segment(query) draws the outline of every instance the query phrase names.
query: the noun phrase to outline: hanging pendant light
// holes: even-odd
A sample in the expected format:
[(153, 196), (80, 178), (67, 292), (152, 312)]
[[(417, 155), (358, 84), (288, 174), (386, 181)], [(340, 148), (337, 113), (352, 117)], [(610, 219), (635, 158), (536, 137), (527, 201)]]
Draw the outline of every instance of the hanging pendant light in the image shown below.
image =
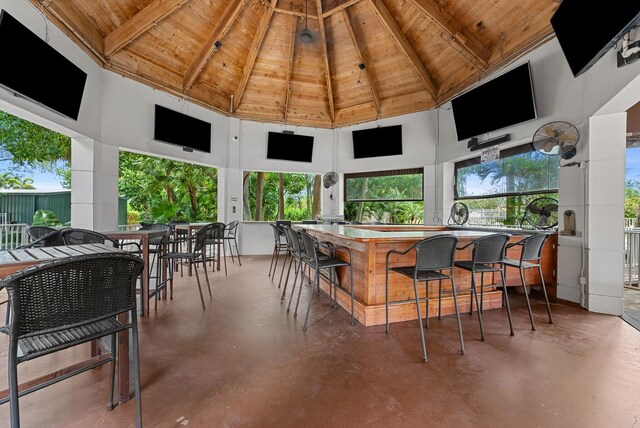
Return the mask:
[(300, 35), (300, 39), (302, 42), (307, 44), (312, 42), (313, 40), (313, 36), (311, 32), (308, 28), (307, 22), (308, 20), (308, 0), (305, 0), (305, 26), (303, 30), (301, 31)]

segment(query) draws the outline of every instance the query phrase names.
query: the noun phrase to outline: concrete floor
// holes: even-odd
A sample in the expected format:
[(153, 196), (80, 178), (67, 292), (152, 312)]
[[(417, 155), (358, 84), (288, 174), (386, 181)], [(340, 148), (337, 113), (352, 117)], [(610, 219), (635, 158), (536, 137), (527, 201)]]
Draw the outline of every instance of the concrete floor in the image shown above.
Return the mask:
[(640, 330), (640, 288), (636, 287), (624, 287), (624, 312), (623, 319), (624, 319), (637, 329)]
[[(213, 299), (202, 312), (193, 277), (177, 282), (174, 301), (159, 303), (157, 312), (141, 321), (141, 357), (143, 392), (143, 416), (146, 427), (182, 427), (180, 420), (189, 427), (464, 427), (630, 427), (640, 423), (640, 333), (617, 317), (592, 314), (573, 306), (554, 302), (552, 307), (556, 325), (548, 325), (542, 300), (533, 300), (539, 330), (531, 331), (523, 297), (512, 293), (516, 335), (509, 337), (506, 313), (502, 309), (485, 312), (486, 343), (480, 341), (476, 316), (462, 315), (467, 353), (460, 356), (455, 318), (433, 319), (426, 338), (431, 362), (422, 363), (417, 322), (393, 324), (390, 337), (385, 335), (383, 327), (352, 327), (344, 309), (321, 318), (329, 309), (326, 294), (315, 302), (311, 317), (317, 321), (306, 333), (301, 330), (303, 319), (296, 320), (280, 306), (278, 289), (267, 276), (269, 257), (244, 258), (242, 267), (229, 263), (229, 277), (219, 272), (212, 275)], [(133, 401), (110, 412), (105, 409), (109, 367), (102, 367), (20, 399), (23, 427), (125, 427), (134, 425)], [(82, 347), (20, 365), (20, 375), (22, 380), (70, 363), (86, 355), (88, 349)], [(6, 338), (0, 342), (0, 387), (6, 387)], [(0, 406), (0, 426), (8, 426), (8, 405)], [(310, 288), (306, 288), (302, 300), (306, 303)]]

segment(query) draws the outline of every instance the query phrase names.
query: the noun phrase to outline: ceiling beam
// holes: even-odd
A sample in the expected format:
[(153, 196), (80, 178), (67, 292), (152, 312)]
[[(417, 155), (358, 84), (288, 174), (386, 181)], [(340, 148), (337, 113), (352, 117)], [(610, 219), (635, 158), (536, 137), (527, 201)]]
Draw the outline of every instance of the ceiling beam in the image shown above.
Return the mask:
[(235, 112), (240, 104), (250, 76), (252, 72), (254, 64), (267, 31), (278, 0), (271, 0), (270, 3), (260, 21), (258, 26), (244, 66), (240, 82), (234, 97), (234, 105), (230, 106), (233, 114)]
[(105, 38), (105, 56), (110, 57), (148, 30), (158, 22), (190, 0), (155, 0), (123, 24), (110, 33)]
[(324, 18), (322, 16), (322, 0), (316, 0), (316, 4), (318, 16), (318, 21), (321, 41), (320, 39), (325, 69), (325, 74), (330, 117), (332, 125), (335, 119), (335, 112), (331, 78), (331, 70), (329, 62), (324, 22)]
[(344, 9), (342, 12), (344, 21), (355, 47), (360, 63), (365, 65), (364, 72), (369, 84), (374, 102), (377, 111), (377, 115), (380, 116), (381, 112), (381, 104), (377, 88), (376, 82), (368, 65), (372, 63), (365, 49), (363, 48), (365, 45), (360, 35), (356, 33), (356, 26), (354, 20), (348, 10)]
[(79, 44), (101, 67), (104, 63), (104, 38), (100, 35), (95, 27), (95, 22), (90, 21), (85, 15), (75, 8), (67, 6), (63, 7), (59, 5), (52, 5), (50, 0), (30, 0), (30, 3), (39, 11), (43, 12), (49, 20), (55, 24), (66, 34), (71, 38), (77, 40)]
[(358, 3), (363, 0), (350, 0), (328, 11), (323, 13), (322, 16), (324, 18), (328, 18), (328, 17), (340, 12)]
[(290, 99), (291, 85), (291, 79), (293, 71), (294, 57), (296, 42), (298, 34), (298, 29), (299, 19), (294, 16), (293, 18), (290, 45), (289, 56), (289, 60), (286, 79), (284, 106), (283, 118), (286, 122), (288, 114), (288, 108)]
[(413, 48), (399, 27), (397, 23), (385, 5), (381, 0), (368, 0), (382, 24), (388, 31), (395, 43), (402, 53), (412, 66), (419, 77), (422, 83), (433, 99), (437, 101), (438, 88), (424, 65), (421, 61)]
[(185, 92), (189, 90), (216, 49), (215, 45), (216, 41), (222, 40), (228, 32), (238, 16), (247, 0), (234, 0), (229, 2), (227, 7), (224, 13), (212, 31), (187, 69), (184, 76), (183, 85)]
[[(274, 8), (274, 12), (276, 13), (294, 16), (301, 18), (305, 18), (305, 13), (281, 8)], [(317, 16), (309, 15), (311, 16), (307, 16), (307, 18), (313, 20), (317, 20)]]
[(470, 62), (476, 67), (481, 70), (486, 70), (488, 67), (488, 49), (472, 34), (466, 29), (444, 9), (432, 0), (409, 0), (413, 5), (424, 14), (430, 17), (447, 33), (450, 44), (455, 48)]

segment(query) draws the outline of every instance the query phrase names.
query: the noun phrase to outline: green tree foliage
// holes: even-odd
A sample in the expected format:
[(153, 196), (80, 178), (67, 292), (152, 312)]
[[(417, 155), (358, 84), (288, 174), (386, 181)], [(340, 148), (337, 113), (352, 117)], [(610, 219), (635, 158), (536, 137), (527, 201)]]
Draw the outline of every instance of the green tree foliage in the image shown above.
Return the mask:
[(121, 151), (120, 160), (119, 193), (128, 199), (130, 208), (140, 213), (139, 221), (148, 222), (165, 222), (173, 220), (200, 221), (217, 221), (217, 170), (213, 168)]
[[(261, 172), (246, 172), (243, 177), (244, 183), (244, 220), (271, 221), (277, 220), (279, 216), (286, 220), (299, 221), (307, 219), (311, 219), (320, 214), (318, 201), (321, 197), (319, 184), (322, 175), (287, 173)], [(258, 191), (261, 184), (263, 191)], [(284, 208), (280, 203), (284, 201)]]
[(405, 175), (393, 175), (374, 177), (363, 177), (347, 178), (347, 202), (345, 206), (345, 220), (350, 221), (370, 222), (377, 221), (402, 224), (407, 223), (416, 224), (423, 223), (424, 218), (423, 187), (423, 174), (407, 174)]
[(35, 212), (34, 217), (32, 223), (33, 226), (61, 226), (62, 224), (54, 212), (50, 210), (43, 210), (41, 209)]
[(624, 205), (625, 213), (625, 218), (640, 218), (640, 182), (637, 180), (627, 180), (625, 188), (625, 201)]
[(70, 138), (18, 117), (0, 111), (0, 160), (11, 160), (15, 167), (11, 172), (19, 179), (17, 168), (24, 173), (35, 170), (45, 171), (54, 173), (61, 178), (61, 184), (66, 188), (70, 188), (70, 174), (71, 142)]
[(32, 178), (20, 178), (9, 172), (0, 173), (0, 188), (5, 189), (34, 189), (33, 182)]

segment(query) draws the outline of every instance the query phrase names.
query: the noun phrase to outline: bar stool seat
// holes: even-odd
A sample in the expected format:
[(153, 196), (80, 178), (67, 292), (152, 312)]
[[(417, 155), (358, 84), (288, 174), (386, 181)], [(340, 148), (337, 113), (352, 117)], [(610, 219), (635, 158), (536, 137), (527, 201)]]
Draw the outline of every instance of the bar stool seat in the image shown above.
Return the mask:
[(388, 269), (390, 270), (404, 275), (413, 278), (415, 271), (416, 275), (416, 280), (420, 282), (423, 281), (427, 281), (445, 279), (450, 279), (450, 275), (445, 275), (440, 272), (431, 270), (420, 269), (416, 270), (413, 266), (403, 266), (401, 267), (395, 267)]
[(504, 264), (513, 267), (518, 267), (522, 266), (524, 268), (534, 268), (538, 267), (538, 265), (533, 263), (513, 259), (505, 258), (503, 261)]

